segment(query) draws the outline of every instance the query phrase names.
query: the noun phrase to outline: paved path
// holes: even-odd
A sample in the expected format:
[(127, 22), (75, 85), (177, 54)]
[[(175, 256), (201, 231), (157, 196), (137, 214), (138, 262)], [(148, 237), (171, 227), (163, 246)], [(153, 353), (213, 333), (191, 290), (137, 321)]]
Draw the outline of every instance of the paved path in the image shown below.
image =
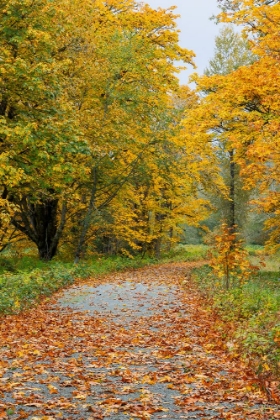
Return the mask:
[(211, 318), (198, 304), (197, 296), (185, 286), (181, 286), (192, 267), (188, 263), (148, 267), (143, 269), (110, 275), (99, 281), (91, 281), (73, 287), (58, 294), (55, 299), (19, 317), (8, 317), (1, 330), (2, 343), (0, 365), (0, 418), (40, 420), (57, 419), (97, 420), (168, 419), (280, 419), (279, 407), (268, 403), (255, 386), (254, 377), (237, 361), (232, 361), (219, 347), (219, 340), (211, 334)]

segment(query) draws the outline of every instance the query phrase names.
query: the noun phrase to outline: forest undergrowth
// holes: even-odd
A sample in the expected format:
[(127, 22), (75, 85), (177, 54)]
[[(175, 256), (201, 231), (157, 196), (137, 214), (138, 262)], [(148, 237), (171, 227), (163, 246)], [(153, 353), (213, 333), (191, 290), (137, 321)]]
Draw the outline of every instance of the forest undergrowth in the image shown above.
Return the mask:
[(248, 247), (251, 263), (258, 264), (263, 260), (262, 266), (243, 283), (237, 283), (226, 290), (222, 280), (216, 277), (212, 268), (207, 265), (193, 270), (192, 275), (192, 280), (200, 292), (203, 305), (206, 305), (213, 315), (215, 322), (215, 327), (224, 337), (225, 345), (233, 358), (239, 357), (251, 365), (258, 376), (262, 387), (267, 392), (270, 383), (276, 381), (279, 387), (280, 371), (280, 334), (279, 311), (280, 306), (279, 271), (279, 253), (272, 256), (260, 255), (258, 247)]

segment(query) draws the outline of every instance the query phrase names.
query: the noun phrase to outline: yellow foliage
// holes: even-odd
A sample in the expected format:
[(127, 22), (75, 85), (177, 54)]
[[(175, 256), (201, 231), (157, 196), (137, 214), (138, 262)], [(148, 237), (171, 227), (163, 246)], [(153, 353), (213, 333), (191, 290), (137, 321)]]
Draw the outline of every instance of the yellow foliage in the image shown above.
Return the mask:
[(245, 282), (256, 268), (251, 265), (248, 259), (248, 253), (244, 248), (242, 240), (238, 239), (238, 234), (235, 229), (237, 227), (229, 227), (224, 223), (221, 227), (220, 233), (214, 236), (212, 245), (212, 249), (209, 254), (211, 258), (210, 265), (213, 269), (215, 275), (222, 280), (223, 280), (225, 288), (228, 289), (232, 286), (239, 284), (240, 285)]
[(279, 90), (280, 80), (279, 57), (280, 40), (279, 36), (280, 14), (280, 5), (278, 1), (235, 0), (231, 2), (221, 2), (225, 7), (219, 18), (222, 22), (230, 22), (242, 25), (244, 37), (248, 37), (252, 51), (257, 59), (249, 65), (244, 65), (228, 74), (219, 74), (211, 76), (194, 77), (200, 97), (197, 107), (187, 122), (186, 127), (191, 136), (198, 141), (204, 136), (208, 138), (214, 150), (221, 143), (227, 152), (233, 151), (233, 162), (239, 166), (245, 190), (258, 189), (258, 197), (251, 202), (261, 211), (265, 212), (270, 216), (265, 226), (271, 231), (269, 246), (275, 248), (279, 247), (280, 228), (279, 213), (280, 149), (280, 95)]

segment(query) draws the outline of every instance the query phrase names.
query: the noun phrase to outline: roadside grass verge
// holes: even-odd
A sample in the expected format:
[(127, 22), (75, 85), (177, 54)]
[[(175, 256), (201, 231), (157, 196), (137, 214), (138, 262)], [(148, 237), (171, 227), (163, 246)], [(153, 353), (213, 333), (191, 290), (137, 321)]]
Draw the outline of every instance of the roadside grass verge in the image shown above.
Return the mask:
[(26, 256), (19, 262), (13, 266), (13, 271), (3, 271), (0, 275), (0, 315), (18, 313), (35, 305), (43, 298), (51, 295), (58, 290), (74, 283), (76, 278), (83, 279), (129, 268), (137, 268), (152, 263), (152, 259), (132, 259), (117, 257), (94, 259), (77, 264), (67, 262), (55, 261), (47, 263), (42, 262), (31, 256)]
[[(214, 276), (211, 268), (206, 265), (193, 271), (192, 278), (200, 292), (207, 301), (209, 309), (222, 320), (222, 332), (227, 346), (232, 356), (241, 356), (251, 364), (260, 378), (268, 378), (272, 375), (280, 379), (280, 278), (279, 269), (275, 272), (275, 266), (279, 267), (279, 254), (272, 257), (266, 256), (267, 265), (263, 267), (244, 284), (227, 290), (223, 288), (222, 282)], [(252, 258), (254, 263), (258, 262), (260, 257), (253, 252)]]
[(207, 247), (200, 245), (188, 246), (179, 246), (167, 253), (159, 260), (147, 257), (143, 258), (139, 256), (131, 258), (117, 256), (111, 257), (93, 257), (77, 264), (71, 262), (55, 260), (47, 263), (39, 260), (32, 250), (28, 250), (20, 256), (8, 252), (0, 255), (0, 315), (18, 313), (35, 305), (43, 298), (51, 295), (61, 288), (65, 287), (74, 283), (76, 279), (84, 279), (98, 276), (112, 272), (133, 268), (139, 268), (151, 264), (155, 264), (160, 262), (185, 261), (193, 261), (205, 258)]

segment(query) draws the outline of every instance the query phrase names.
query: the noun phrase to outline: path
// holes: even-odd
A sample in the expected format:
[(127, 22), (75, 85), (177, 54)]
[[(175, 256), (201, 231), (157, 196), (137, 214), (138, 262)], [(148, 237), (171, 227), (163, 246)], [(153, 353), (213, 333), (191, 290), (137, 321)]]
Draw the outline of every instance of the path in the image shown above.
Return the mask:
[(196, 294), (180, 286), (190, 269), (190, 263), (179, 263), (152, 267), (110, 275), (99, 281), (84, 283), (59, 293), (56, 298), (25, 314), (17, 317), (8, 317), (1, 327), (0, 373), (0, 418), (44, 420), (57, 419), (97, 420), (168, 419), (280, 419), (279, 407), (267, 402), (255, 386), (254, 377), (237, 361), (232, 361), (227, 354), (217, 348), (218, 339), (210, 339), (211, 320), (208, 314), (199, 307)]

